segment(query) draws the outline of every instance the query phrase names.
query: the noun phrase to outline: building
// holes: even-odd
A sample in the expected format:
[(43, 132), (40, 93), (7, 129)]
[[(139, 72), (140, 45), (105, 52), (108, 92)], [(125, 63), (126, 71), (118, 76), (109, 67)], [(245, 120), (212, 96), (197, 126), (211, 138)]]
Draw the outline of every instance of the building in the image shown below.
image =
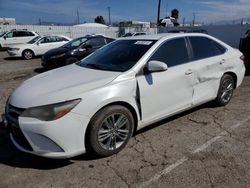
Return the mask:
[(16, 25), (16, 19), (14, 18), (0, 18), (0, 25)]
[(125, 22), (120, 22), (120, 27), (128, 27), (143, 28), (150, 28), (150, 22), (136, 21), (123, 21)]

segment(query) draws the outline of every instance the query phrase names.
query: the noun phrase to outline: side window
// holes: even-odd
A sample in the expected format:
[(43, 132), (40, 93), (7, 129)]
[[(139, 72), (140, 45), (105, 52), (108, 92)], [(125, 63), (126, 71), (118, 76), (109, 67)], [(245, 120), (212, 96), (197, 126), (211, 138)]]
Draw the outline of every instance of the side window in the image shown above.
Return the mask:
[(56, 37), (57, 42), (68, 41), (69, 41), (69, 40), (63, 37), (57, 36)]
[(220, 55), (225, 53), (226, 51), (226, 50), (223, 46), (212, 40), (211, 41), (211, 42), (213, 46), (214, 51), (214, 55)]
[(42, 37), (44, 38), (40, 39), (39, 43), (42, 44), (47, 43), (51, 42), (50, 41), (48, 37)]
[(14, 32), (13, 36), (16, 37), (27, 37), (28, 36), (26, 31), (14, 31)]
[(186, 46), (186, 43), (184, 38), (176, 38), (178, 39), (173, 39), (166, 42), (154, 53), (150, 59), (151, 60), (155, 60), (165, 62), (170, 67), (186, 63), (189, 61), (189, 58)]
[(35, 36), (35, 34), (31, 32), (26, 32), (27, 34), (27, 36)]
[(215, 56), (214, 47), (212, 40), (209, 39), (204, 37), (189, 37), (189, 38), (193, 51), (194, 60), (197, 60), (207, 58), (214, 56)]
[(13, 32), (9, 32), (4, 36), (7, 38), (12, 38), (13, 36)]
[(91, 39), (85, 43), (88, 45), (89, 45), (93, 48), (100, 47), (106, 44), (104, 39), (102, 38), (95, 38)]

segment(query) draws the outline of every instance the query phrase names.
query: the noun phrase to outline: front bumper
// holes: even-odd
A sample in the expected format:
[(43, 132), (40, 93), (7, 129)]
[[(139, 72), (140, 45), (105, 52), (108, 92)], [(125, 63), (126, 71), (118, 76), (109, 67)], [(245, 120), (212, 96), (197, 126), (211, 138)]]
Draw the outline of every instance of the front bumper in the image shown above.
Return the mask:
[(87, 126), (89, 122), (89, 118), (81, 115), (70, 112), (63, 117), (57, 120), (53, 121), (41, 121), (37, 119), (33, 118), (22, 117), (18, 117), (18, 121), (13, 121), (13, 118), (7, 115), (6, 117), (7, 121), (7, 127), (9, 131), (11, 140), (16, 147), (21, 151), (44, 157), (60, 159), (61, 158), (68, 158), (85, 153), (85, 138), (84, 138)]
[(7, 50), (7, 54), (8, 52), (9, 56), (16, 57), (20, 57), (23, 55), (21, 53), (17, 51)]
[(41, 60), (41, 65), (45, 68), (55, 68), (60, 67), (64, 65), (65, 65), (65, 59), (61, 58), (55, 59), (50, 59), (42, 57)]

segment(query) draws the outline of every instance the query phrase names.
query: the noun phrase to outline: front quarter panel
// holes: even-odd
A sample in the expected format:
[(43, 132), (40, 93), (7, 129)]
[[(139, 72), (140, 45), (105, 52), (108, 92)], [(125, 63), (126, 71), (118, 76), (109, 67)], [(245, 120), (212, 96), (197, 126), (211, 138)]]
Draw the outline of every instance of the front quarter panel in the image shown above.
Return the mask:
[(113, 103), (125, 102), (126, 103), (133, 107), (137, 114), (137, 118), (139, 119), (139, 112), (136, 100), (136, 95), (137, 83), (135, 78), (129, 78), (131, 79), (124, 80), (117, 82), (114, 81), (107, 85), (103, 87), (96, 89), (90, 91), (68, 99), (69, 100), (75, 98), (81, 98), (82, 100), (72, 111), (72, 112), (86, 116), (90, 118), (103, 107)]

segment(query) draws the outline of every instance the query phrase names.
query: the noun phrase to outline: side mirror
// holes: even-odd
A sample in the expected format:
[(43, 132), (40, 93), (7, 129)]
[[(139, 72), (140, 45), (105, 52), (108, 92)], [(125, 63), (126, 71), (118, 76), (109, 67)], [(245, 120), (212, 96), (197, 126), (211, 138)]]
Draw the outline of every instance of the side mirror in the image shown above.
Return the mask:
[(40, 43), (38, 41), (37, 43), (36, 43), (38, 47)]
[(146, 67), (149, 72), (157, 72), (166, 71), (168, 68), (167, 64), (163, 62), (154, 60), (151, 61), (150, 60), (147, 64), (147, 67)]
[(6, 40), (6, 36), (2, 37), (5, 39), (3, 40)]

